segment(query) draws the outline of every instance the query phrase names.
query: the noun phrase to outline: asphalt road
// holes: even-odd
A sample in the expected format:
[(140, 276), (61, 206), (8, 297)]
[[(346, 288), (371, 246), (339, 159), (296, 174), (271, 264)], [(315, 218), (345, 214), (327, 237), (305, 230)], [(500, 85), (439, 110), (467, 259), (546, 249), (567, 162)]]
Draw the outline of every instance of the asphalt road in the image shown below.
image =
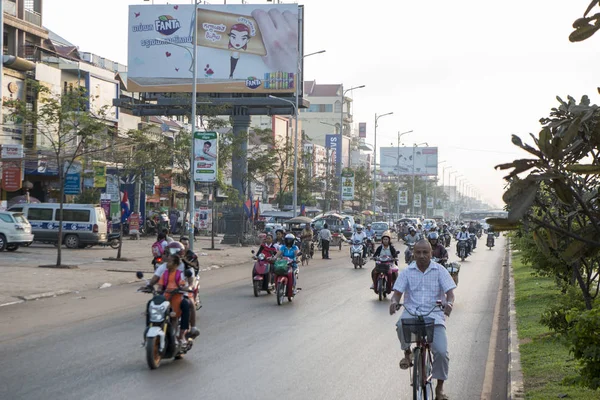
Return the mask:
[[(299, 285), (303, 289), (293, 302), (278, 306), (273, 294), (254, 299), (250, 282), (251, 262), (204, 273), (202, 293), (203, 308), (199, 313), (201, 334), (193, 349), (183, 360), (164, 362), (158, 370), (150, 371), (146, 366), (144, 350), (140, 347), (144, 326), (143, 313), (147, 295), (135, 292), (137, 286), (129, 285), (59, 297), (0, 308), (0, 399), (147, 399), (170, 398), (219, 399), (412, 399), (408, 373), (397, 368), (401, 353), (395, 330), (397, 315), (389, 316), (388, 301), (382, 302), (369, 290), (372, 261), (362, 270), (354, 270), (346, 256), (349, 248), (343, 247), (343, 255), (337, 250), (332, 251), (333, 260), (314, 259), (310, 266), (301, 269)], [(493, 251), (481, 246), (462, 264), (454, 311), (448, 323), (450, 355), (450, 378), (445, 386), (451, 399), (479, 399), (485, 387), (494, 395), (488, 398), (506, 398), (506, 349), (499, 339), (507, 335), (502, 320), (498, 331), (492, 328), (503, 268), (504, 241), (501, 237)], [(499, 347), (490, 349), (490, 341)]]

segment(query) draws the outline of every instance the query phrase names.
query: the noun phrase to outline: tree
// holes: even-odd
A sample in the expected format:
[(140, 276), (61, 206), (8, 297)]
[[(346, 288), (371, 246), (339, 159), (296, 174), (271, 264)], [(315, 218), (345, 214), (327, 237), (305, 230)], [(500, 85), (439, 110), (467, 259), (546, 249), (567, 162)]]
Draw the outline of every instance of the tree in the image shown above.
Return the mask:
[(283, 210), (284, 202), (284, 193), (290, 189), (290, 179), (287, 179), (289, 165), (289, 160), (292, 149), (292, 145), (283, 139), (279, 138), (280, 139), (273, 139), (272, 144), (272, 149), (274, 162), (271, 167), (270, 172), (277, 184), (278, 190), (277, 196), (278, 208)]
[[(361, 208), (366, 209), (368, 205), (372, 203), (372, 195), (373, 185), (372, 176), (363, 165), (355, 170), (355, 197), (357, 201), (359, 201)], [(337, 184), (339, 187), (339, 182)]]
[(588, 6), (582, 17), (574, 21), (573, 25), (574, 31), (570, 34), (569, 39), (571, 42), (575, 42), (582, 41), (587, 39), (596, 33), (600, 28), (600, 12), (590, 16), (590, 12), (596, 7), (600, 5), (600, 0), (592, 0)]
[(60, 205), (58, 217), (59, 222), (56, 266), (60, 267), (62, 263), (64, 185), (65, 177), (69, 172), (75, 162), (89, 156), (101, 153), (110, 146), (109, 137), (115, 133), (105, 122), (109, 114), (109, 106), (92, 107), (95, 98), (90, 98), (84, 88), (79, 88), (59, 94), (53, 92), (47, 87), (35, 81), (29, 80), (26, 83), (37, 97), (37, 107), (30, 109), (25, 101), (19, 100), (8, 101), (7, 105), (13, 109), (13, 116), (22, 120), (24, 124), (33, 127), (49, 144), (49, 151), (58, 166), (58, 175), (60, 191), (59, 201)]
[[(558, 98), (559, 106), (552, 109), (549, 117), (541, 119), (542, 128), (537, 136), (532, 135), (533, 145), (524, 143), (517, 135), (512, 135), (512, 142), (531, 156), (495, 167), (510, 172), (505, 178), (509, 185), (503, 197), (507, 206), (508, 218), (488, 220), (498, 230), (516, 230), (520, 237), (529, 235), (537, 248), (536, 252), (526, 240), (517, 241), (527, 252), (528, 258), (542, 261), (535, 269), (553, 276), (565, 294), (560, 303), (547, 311), (543, 320), (550, 327), (566, 334), (571, 344), (571, 350), (583, 365), (581, 373), (584, 383), (595, 388), (600, 386), (600, 361), (596, 355), (600, 346), (600, 337), (589, 333), (600, 330), (600, 312), (598, 297), (600, 290), (600, 190), (600, 109), (584, 95), (579, 104), (570, 95), (566, 102)], [(576, 298), (581, 298), (581, 309), (576, 306)]]

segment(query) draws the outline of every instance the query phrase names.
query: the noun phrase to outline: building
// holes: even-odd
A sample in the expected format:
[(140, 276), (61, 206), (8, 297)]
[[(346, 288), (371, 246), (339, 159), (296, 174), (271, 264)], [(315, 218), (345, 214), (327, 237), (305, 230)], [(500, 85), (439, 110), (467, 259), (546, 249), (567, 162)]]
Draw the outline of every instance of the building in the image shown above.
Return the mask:
[(331, 134), (339, 134), (340, 128), (340, 124), (343, 119), (342, 163), (345, 167), (351, 165), (350, 153), (351, 149), (351, 141), (354, 134), (353, 129), (352, 106), (352, 98), (345, 96), (342, 103), (342, 84), (319, 84), (315, 81), (304, 81), (304, 98), (310, 102), (310, 108), (300, 110), (300, 120), (302, 121), (303, 131), (307, 141), (318, 145), (325, 146), (326, 135)]

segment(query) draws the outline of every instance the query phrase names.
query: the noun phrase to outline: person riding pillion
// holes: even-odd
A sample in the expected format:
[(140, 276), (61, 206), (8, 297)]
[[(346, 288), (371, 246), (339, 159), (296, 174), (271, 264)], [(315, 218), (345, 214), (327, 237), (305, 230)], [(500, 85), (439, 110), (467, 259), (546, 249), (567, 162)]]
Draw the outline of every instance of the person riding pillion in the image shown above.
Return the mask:
[[(397, 251), (391, 243), (391, 234), (388, 230), (382, 234), (381, 244), (375, 251), (373, 258), (377, 258), (383, 256), (388, 256), (395, 259), (395, 265), (397, 265)], [(373, 282), (370, 289), (374, 289), (376, 287), (377, 275), (376, 268), (375, 266), (371, 272)], [(389, 283), (392, 287), (398, 275), (398, 272), (394, 270), (392, 273), (392, 281)]]

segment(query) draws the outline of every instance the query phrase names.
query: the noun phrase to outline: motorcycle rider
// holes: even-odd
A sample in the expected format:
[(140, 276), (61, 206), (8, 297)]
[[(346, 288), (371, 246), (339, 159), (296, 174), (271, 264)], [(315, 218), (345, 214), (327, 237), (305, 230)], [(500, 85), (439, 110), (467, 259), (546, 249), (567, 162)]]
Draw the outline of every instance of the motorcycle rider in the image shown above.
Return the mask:
[(476, 248), (477, 240), (477, 233), (478, 231), (476, 226), (475, 226), (473, 221), (470, 221), (469, 224), (468, 229), (468, 233), (473, 235), (472, 241), (473, 241), (472, 245), (472, 249), (474, 249)]
[[(184, 247), (184, 253), (181, 259), (185, 265), (187, 269), (192, 269), (194, 273), (194, 276), (199, 276), (200, 269), (199, 264), (199, 260), (197, 254), (189, 248), (189, 239), (187, 236), (183, 236), (180, 238), (180, 242)], [(192, 277), (188, 279), (190, 286), (194, 286), (193, 285), (194, 278)], [(199, 307), (202, 308), (201, 301)]]
[[(173, 258), (173, 256), (177, 256), (177, 260), (179, 260), (178, 268), (185, 280), (185, 273), (186, 267), (184, 263), (181, 259), (185, 254), (185, 248), (182, 243), (175, 241), (168, 244), (166, 249), (167, 261)], [(193, 304), (193, 299), (185, 295), (184, 301), (189, 301), (192, 305), (188, 307), (190, 314), (190, 320), (192, 327), (189, 333), (191, 337), (197, 337), (200, 333), (196, 326), (196, 310)], [(151, 287), (157, 284), (167, 269), (167, 262), (165, 262), (156, 269), (148, 285)], [(193, 277), (187, 281), (193, 280)], [(189, 295), (192, 296), (191, 292)]]
[(438, 263), (444, 266), (448, 260), (448, 254), (446, 249), (439, 241), (439, 236), (437, 232), (431, 232), (428, 236), (429, 243), (431, 244), (432, 250), (432, 256), (437, 259)]
[[(367, 236), (365, 232), (363, 232), (363, 226), (359, 224), (359, 225), (356, 226), (356, 231), (351, 237), (349, 241), (350, 243), (354, 243), (356, 241), (360, 241), (360, 242), (363, 246), (362, 251), (362, 255), (363, 259), (366, 258), (366, 249), (365, 240)], [(350, 254), (350, 258), (352, 259), (352, 254)]]
[(417, 227), (416, 231), (419, 237), (419, 240), (424, 238), (424, 233), (423, 229), (422, 224), (418, 224)]
[(277, 249), (284, 244), (284, 231), (281, 229), (277, 229), (276, 231), (276, 235), (274, 244)]
[(371, 223), (367, 223), (365, 231), (366, 237), (369, 238), (373, 239), (375, 237), (375, 233), (373, 229), (372, 230), (372, 225)]
[(275, 257), (279, 259), (286, 257), (293, 260), (292, 266), (293, 272), (293, 280), (294, 293), (296, 289), (296, 275), (295, 273), (298, 268), (297, 259), (298, 254), (300, 250), (295, 244), (295, 236), (291, 233), (284, 236), (284, 245), (280, 246), (278, 251)]
[[(381, 245), (377, 248), (372, 258), (383, 256), (389, 256), (395, 259), (395, 265), (398, 265), (396, 257), (397, 257), (397, 251), (391, 243), (391, 235), (389, 231), (387, 231), (382, 234)], [(370, 289), (374, 289), (377, 282), (378, 275), (376, 271), (376, 267), (374, 267), (371, 273), (373, 282)], [(397, 270), (392, 273), (392, 278), (391, 287), (393, 287), (395, 281), (398, 275)]]
[(467, 227), (468, 226), (464, 225), (461, 227), (461, 231), (458, 232), (456, 236), (457, 244), (457, 255), (460, 241), (466, 241), (467, 245), (467, 255), (471, 255), (471, 245), (470, 236), (468, 232), (467, 231)]
[[(271, 234), (267, 234), (264, 241), (260, 246), (256, 254), (257, 257), (260, 254), (264, 254), (265, 258), (268, 259), (274, 258), (278, 251), (273, 242), (273, 237)], [(263, 277), (263, 290), (267, 290), (270, 283), (270, 278), (271, 272), (267, 272)], [(256, 273), (253, 267), (252, 274), (253, 278)]]
[(413, 226), (409, 227), (409, 231), (408, 235), (405, 236), (404, 240), (407, 247), (405, 251), (405, 256), (409, 255), (411, 250), (410, 250), (409, 246), (412, 245), (414, 246), (420, 239), (420, 237), (417, 233), (416, 229)]
[[(167, 300), (169, 300), (172, 308), (180, 319), (180, 330), (178, 340), (182, 343), (185, 339), (185, 335), (189, 328), (189, 322), (190, 310), (195, 307), (190, 307), (190, 303), (187, 301), (188, 297), (182, 294), (176, 293), (175, 295), (167, 292), (178, 288), (187, 288), (187, 282), (183, 274), (177, 272), (178, 268), (181, 263), (179, 255), (175, 254), (171, 254), (166, 265), (166, 270), (160, 277), (158, 282), (161, 287), (158, 292), (166, 292), (164, 295)], [(179, 279), (177, 282), (178, 274), (179, 275)]]

